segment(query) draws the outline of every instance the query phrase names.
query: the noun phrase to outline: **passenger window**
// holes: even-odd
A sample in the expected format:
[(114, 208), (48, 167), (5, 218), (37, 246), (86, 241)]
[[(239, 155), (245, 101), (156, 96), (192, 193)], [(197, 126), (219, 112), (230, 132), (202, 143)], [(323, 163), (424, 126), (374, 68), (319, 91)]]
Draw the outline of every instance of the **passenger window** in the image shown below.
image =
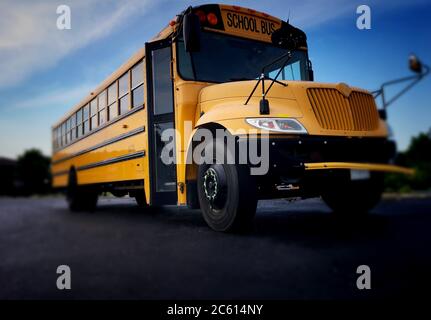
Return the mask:
[(131, 87), (132, 91), (132, 101), (131, 106), (132, 108), (141, 106), (144, 102), (144, 97), (143, 76), (143, 64), (141, 61), (140, 63), (133, 67), (131, 77), (132, 75), (132, 83)]
[(71, 141), (70, 135), (71, 129), (71, 118), (68, 118), (66, 121), (66, 133), (65, 131), (66, 139), (66, 144), (70, 143)]
[(64, 122), (61, 127), (62, 135), (62, 146), (65, 146), (66, 142), (65, 137), (66, 139), (66, 127), (65, 122)]
[(60, 148), (61, 146), (61, 126), (58, 126), (57, 129), (57, 137), (56, 135), (57, 143), (57, 147)]
[(129, 108), (129, 95), (127, 94), (122, 97), (121, 97), (119, 101), (120, 105), (120, 110), (121, 114), (123, 114), (127, 112)]
[(132, 68), (132, 88), (134, 88), (142, 84), (143, 82), (143, 62), (140, 62)]
[(92, 130), (96, 129), (98, 125), (97, 116), (97, 97), (90, 102), (90, 114), (91, 126), (91, 130)]
[(89, 117), (89, 106), (88, 103), (85, 107), (84, 105), (83, 112), (83, 119), (84, 121), (88, 119)]
[(120, 97), (127, 93), (128, 93), (129, 87), (129, 74), (128, 72), (122, 76), (119, 80), (119, 95)]
[(99, 94), (98, 101), (98, 110), (99, 126), (103, 125), (106, 121), (106, 115), (107, 97), (106, 90), (105, 90)]
[(109, 121), (117, 117), (118, 115), (118, 107), (117, 102), (116, 102), (109, 106), (108, 107), (108, 121)]
[(108, 105), (112, 104), (113, 103), (117, 100), (117, 84), (115, 81), (108, 89)]
[(116, 117), (118, 116), (118, 112), (117, 93), (117, 81), (108, 88), (108, 121), (110, 121)]
[(77, 121), (76, 119), (77, 125), (83, 124), (82, 123), (82, 107), (77, 113)]
[(77, 126), (77, 138), (78, 138), (82, 137), (83, 133), (82, 127), (83, 128), (82, 124), (81, 124)]
[(89, 120), (85, 120), (83, 124), (83, 134), (85, 134), (89, 132), (90, 128), (89, 124)]
[(76, 114), (73, 114), (70, 119), (71, 119), (71, 123), (70, 140), (73, 141), (76, 137)]
[(89, 106), (87, 103), (87, 105), (83, 107), (83, 134), (85, 134), (89, 132)]
[(129, 108), (129, 74), (128, 72), (122, 76), (119, 80), (119, 104), (120, 114), (123, 114), (127, 112)]

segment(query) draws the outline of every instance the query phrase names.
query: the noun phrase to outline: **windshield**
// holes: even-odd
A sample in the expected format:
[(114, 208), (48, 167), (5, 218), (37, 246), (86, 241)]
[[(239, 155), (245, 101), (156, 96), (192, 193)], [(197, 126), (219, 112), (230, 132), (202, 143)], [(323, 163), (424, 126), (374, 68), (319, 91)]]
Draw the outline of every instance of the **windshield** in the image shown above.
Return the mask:
[[(259, 77), (262, 67), (286, 53), (286, 49), (276, 47), (271, 44), (214, 33), (206, 32), (202, 32), (201, 37), (200, 52), (185, 52), (184, 41), (180, 38), (178, 39), (177, 52), (179, 71), (182, 78), (189, 80), (220, 83), (232, 81), (256, 79)], [(279, 75), (278, 80), (308, 80), (307, 63), (307, 55), (305, 51), (299, 50), (292, 52), (292, 58)], [(283, 63), (283, 60), (271, 66), (267, 71), (266, 76), (274, 77)]]

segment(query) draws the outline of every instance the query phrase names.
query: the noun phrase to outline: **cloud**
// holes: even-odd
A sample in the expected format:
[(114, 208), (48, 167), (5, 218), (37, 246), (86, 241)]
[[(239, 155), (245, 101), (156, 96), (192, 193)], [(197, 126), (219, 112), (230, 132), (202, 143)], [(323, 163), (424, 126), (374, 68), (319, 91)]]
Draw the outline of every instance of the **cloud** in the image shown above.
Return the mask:
[(88, 94), (90, 90), (89, 88), (93, 88), (98, 85), (95, 83), (82, 83), (77, 86), (73, 87), (68, 87), (66, 91), (64, 88), (57, 88), (48, 90), (40, 94), (41, 95), (33, 96), (31, 99), (19, 100), (10, 106), (10, 110), (16, 110), (14, 111), (29, 109), (37, 109), (39, 110), (44, 108), (61, 107), (69, 107), (76, 104), (84, 98)]
[[(127, 18), (138, 15), (143, 15), (150, 6), (155, 3), (155, 0), (125, 0), (121, 1), (109, 0), (41, 1), (24, 0), (20, 1), (2, 0), (0, 10), (0, 89), (10, 87), (18, 84), (36, 72), (51, 67), (68, 54), (87, 45), (91, 42), (109, 35), (112, 30), (124, 23)], [(72, 26), (72, 30), (58, 30), (56, 24), (58, 16), (55, 11), (60, 4), (70, 5)]]

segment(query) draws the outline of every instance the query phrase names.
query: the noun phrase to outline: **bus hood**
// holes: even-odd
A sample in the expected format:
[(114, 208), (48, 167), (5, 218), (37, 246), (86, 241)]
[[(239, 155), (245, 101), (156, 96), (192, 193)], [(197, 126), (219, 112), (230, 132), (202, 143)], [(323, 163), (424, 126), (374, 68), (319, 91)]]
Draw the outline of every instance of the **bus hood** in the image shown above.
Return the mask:
[[(266, 97), (270, 105), (270, 115), (261, 115), (259, 109), (259, 102), (261, 98), (261, 84), (256, 90), (247, 105), (244, 104), (258, 81), (251, 80), (249, 81), (239, 81), (212, 85), (202, 88), (199, 94), (197, 113), (197, 126), (211, 122), (219, 123), (223, 125), (223, 121), (256, 117), (270, 117), (297, 118), (304, 126), (310, 134), (349, 136), (387, 136), (386, 125), (379, 117), (376, 105), (373, 97), (368, 91), (341, 83), (321, 83), (306, 81), (283, 81), (287, 86), (274, 83)], [(267, 89), (272, 82), (266, 79), (265, 88)], [(238, 121), (238, 126), (242, 125)]]
[[(247, 105), (245, 103), (257, 82), (255, 81), (239, 81), (212, 85), (203, 88), (200, 92), (199, 97), (199, 106), (200, 113), (215, 112), (225, 119), (231, 119), (255, 116), (259, 116), (259, 101), (261, 98), (261, 85), (257, 88)], [(297, 103), (294, 91), (290, 85), (284, 87), (278, 84), (274, 84), (267, 97), (271, 105), (271, 115), (283, 117), (302, 117), (302, 113), (300, 108)], [(265, 81), (266, 88), (271, 82)]]

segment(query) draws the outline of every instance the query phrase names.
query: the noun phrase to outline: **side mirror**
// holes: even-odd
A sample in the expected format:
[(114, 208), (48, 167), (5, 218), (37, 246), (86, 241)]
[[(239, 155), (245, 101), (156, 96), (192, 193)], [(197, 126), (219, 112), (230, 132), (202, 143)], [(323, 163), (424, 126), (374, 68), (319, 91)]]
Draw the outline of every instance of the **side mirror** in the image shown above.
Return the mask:
[(186, 13), (183, 18), (183, 36), (185, 47), (186, 52), (196, 52), (200, 50), (200, 33), (201, 31), (199, 18), (196, 14), (190, 13)]
[(311, 69), (309, 69), (308, 72), (308, 81), (314, 81), (314, 71)]
[(312, 66), (312, 64), (310, 60), (309, 59), (307, 63), (308, 67), (308, 81), (314, 81), (314, 72)]
[(416, 73), (421, 74), (422, 74), (422, 64), (420, 60), (419, 60), (417, 56), (413, 55), (412, 54), (409, 58), (409, 66), (410, 70)]

